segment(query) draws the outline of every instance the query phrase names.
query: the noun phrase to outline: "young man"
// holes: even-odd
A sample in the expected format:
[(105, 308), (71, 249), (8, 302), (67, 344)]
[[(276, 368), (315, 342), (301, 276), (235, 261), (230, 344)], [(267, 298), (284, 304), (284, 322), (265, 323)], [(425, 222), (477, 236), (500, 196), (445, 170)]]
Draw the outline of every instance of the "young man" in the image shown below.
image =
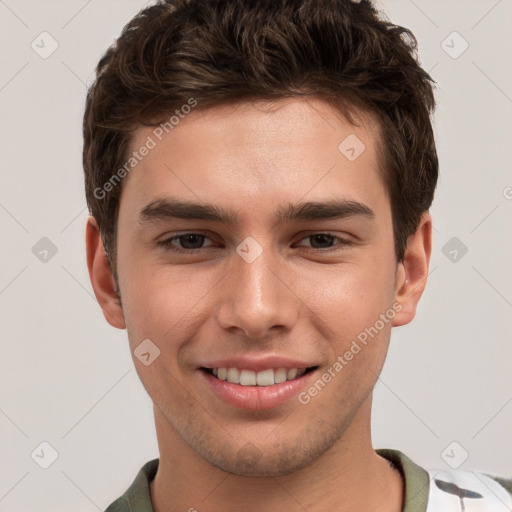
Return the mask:
[(92, 286), (108, 323), (127, 332), (136, 370), (153, 402), (160, 457), (145, 464), (126, 493), (108, 508), (108, 512), (242, 511), (367, 511), (511, 510), (510, 481), (462, 471), (428, 473), (397, 450), (373, 450), (370, 429), (372, 393), (386, 356), (392, 328), (411, 322), (426, 284), (431, 250), (431, 206), (439, 170), (430, 118), (434, 105), (431, 79), (416, 62), (414, 37), (406, 30), (381, 20), (369, 1), (311, 0), (168, 0), (145, 9), (134, 18), (98, 64), (96, 81), (89, 90), (84, 121), (84, 163), (87, 199), (91, 215), (86, 227), (87, 257)]

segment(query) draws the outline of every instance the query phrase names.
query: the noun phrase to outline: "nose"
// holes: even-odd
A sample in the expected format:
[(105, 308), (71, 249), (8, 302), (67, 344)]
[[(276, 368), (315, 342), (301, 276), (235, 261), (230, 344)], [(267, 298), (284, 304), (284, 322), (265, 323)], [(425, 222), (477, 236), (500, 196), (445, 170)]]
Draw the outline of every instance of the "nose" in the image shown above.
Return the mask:
[(291, 329), (298, 317), (300, 300), (291, 288), (293, 278), (286, 266), (272, 248), (266, 246), (259, 256), (252, 262), (246, 261), (235, 252), (233, 253), (230, 271), (224, 280), (220, 302), (216, 309), (217, 322), (224, 329), (254, 340), (265, 338), (269, 336), (275, 331), (281, 330), (286, 331)]

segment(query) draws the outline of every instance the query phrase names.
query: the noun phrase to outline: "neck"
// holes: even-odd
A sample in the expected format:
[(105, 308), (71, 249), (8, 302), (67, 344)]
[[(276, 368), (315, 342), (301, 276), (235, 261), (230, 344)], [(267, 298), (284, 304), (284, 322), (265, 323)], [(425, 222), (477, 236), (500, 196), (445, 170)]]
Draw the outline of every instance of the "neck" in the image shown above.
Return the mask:
[(363, 404), (342, 437), (311, 465), (291, 474), (275, 477), (252, 477), (229, 474), (213, 466), (201, 458), (180, 439), (171, 425), (155, 406), (155, 420), (160, 451), (160, 461), (157, 474), (150, 486), (151, 498), (155, 512), (200, 511), (217, 512), (240, 509), (249, 512), (268, 510), (279, 512), (294, 510), (307, 510), (311, 512), (327, 510), (354, 511), (379, 510), (383, 512), (398, 512), (402, 510), (404, 488), (401, 474), (374, 451), (371, 441), (370, 422), (371, 396)]

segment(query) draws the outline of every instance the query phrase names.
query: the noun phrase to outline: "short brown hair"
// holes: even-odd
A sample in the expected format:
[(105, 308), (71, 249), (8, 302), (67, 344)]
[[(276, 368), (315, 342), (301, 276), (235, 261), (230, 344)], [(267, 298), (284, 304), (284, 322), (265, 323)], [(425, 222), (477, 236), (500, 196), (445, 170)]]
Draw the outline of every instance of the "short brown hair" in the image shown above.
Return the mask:
[(410, 30), (392, 24), (380, 15), (370, 1), (334, 0), (161, 0), (136, 15), (124, 28), (120, 36), (101, 58), (96, 68), (96, 79), (88, 90), (83, 123), (83, 160), (87, 203), (91, 214), (97, 220), (105, 249), (117, 283), (116, 264), (116, 233), (119, 203), (122, 185), (104, 187), (126, 161), (133, 132), (142, 125), (157, 126), (175, 110), (193, 100), (202, 108), (230, 101), (265, 99), (272, 100), (296, 96), (314, 96), (323, 98), (342, 109), (362, 108), (374, 114), (380, 125), (383, 153), (383, 174), (391, 205), (397, 261), (402, 261), (408, 237), (415, 232), (423, 212), (430, 209), (438, 176), (438, 162), (430, 116), (434, 109), (433, 80), (419, 65), (416, 54), (417, 42)]

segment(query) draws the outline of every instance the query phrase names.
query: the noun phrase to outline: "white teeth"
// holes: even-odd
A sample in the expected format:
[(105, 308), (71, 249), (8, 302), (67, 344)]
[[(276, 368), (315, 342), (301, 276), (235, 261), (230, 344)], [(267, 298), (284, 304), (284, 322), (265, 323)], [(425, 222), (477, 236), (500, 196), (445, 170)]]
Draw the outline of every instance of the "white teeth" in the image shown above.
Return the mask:
[(285, 368), (278, 368), (280, 369), (276, 370), (274, 376), (274, 380), (276, 384), (279, 383), (285, 382), (287, 379), (287, 372)]
[(240, 373), (240, 384), (245, 386), (252, 385), (256, 385), (256, 374), (254, 371), (242, 369)]
[(273, 369), (269, 369), (257, 373), (256, 378), (256, 382), (258, 386), (266, 386), (273, 385), (274, 383), (274, 371)]
[(238, 384), (240, 381), (239, 370), (236, 368), (229, 368), (227, 371), (227, 381), (231, 383)]
[(212, 373), (220, 379), (233, 384), (238, 384), (246, 386), (269, 386), (281, 383), (298, 378), (306, 372), (306, 368), (298, 368), (289, 369), (283, 368), (273, 369), (269, 369), (258, 372), (245, 369), (240, 370), (236, 368), (213, 368)]
[(292, 369), (288, 370), (287, 375), (287, 380), (292, 380), (296, 378), (297, 376), (297, 369), (293, 368), (295, 369)]

